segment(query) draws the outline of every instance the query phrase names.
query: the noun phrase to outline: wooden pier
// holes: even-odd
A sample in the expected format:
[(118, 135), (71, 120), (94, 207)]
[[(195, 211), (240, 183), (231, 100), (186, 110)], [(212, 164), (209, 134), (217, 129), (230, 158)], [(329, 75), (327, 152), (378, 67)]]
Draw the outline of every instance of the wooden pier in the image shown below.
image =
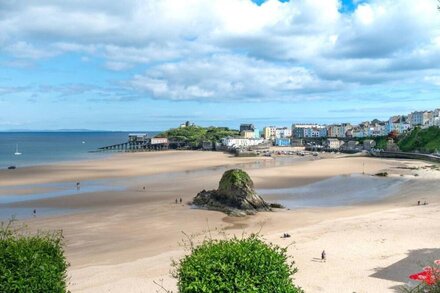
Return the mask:
[(102, 151), (107, 151), (126, 152), (147, 151), (164, 150), (168, 149), (168, 144), (165, 143), (161, 144), (136, 143), (131, 142), (128, 142), (124, 143), (118, 144), (102, 147), (97, 150)]
[(98, 151), (103, 151), (126, 152), (135, 152), (150, 151), (154, 151), (165, 150), (169, 148), (168, 138), (150, 138), (145, 134), (130, 134), (128, 142), (121, 143), (103, 147), (99, 148)]

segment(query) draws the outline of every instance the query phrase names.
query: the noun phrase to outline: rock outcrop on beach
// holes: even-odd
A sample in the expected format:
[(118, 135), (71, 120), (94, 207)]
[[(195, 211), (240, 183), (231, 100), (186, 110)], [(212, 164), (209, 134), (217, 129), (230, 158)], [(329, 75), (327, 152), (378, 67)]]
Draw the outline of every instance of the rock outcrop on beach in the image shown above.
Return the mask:
[(258, 211), (269, 211), (271, 210), (268, 204), (259, 196), (255, 193), (253, 182), (249, 176), (245, 171), (238, 169), (232, 169), (225, 172), (220, 180), (218, 189), (208, 191), (204, 190), (197, 194), (193, 201), (194, 205), (208, 209), (221, 211), (233, 216), (241, 216), (254, 214)]

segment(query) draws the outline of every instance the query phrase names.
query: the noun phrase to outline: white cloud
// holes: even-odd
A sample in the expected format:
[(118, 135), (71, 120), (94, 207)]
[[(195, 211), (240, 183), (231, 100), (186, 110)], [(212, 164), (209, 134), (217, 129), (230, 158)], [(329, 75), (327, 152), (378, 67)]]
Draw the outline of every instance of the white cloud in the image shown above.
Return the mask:
[(286, 65), (280, 66), (268, 62), (246, 57), (231, 55), (215, 55), (208, 58), (188, 60), (176, 63), (166, 63), (150, 68), (145, 74), (136, 76), (129, 84), (135, 88), (146, 92), (154, 98), (166, 98), (176, 100), (252, 100), (291, 100), (300, 99), (303, 95), (314, 92), (337, 90), (341, 83), (321, 80), (306, 68)]
[(437, 86), (440, 86), (440, 75), (436, 75), (432, 76), (427, 76), (423, 79), (429, 83), (433, 84)]
[(439, 74), (440, 42), (440, 17), (434, 0), (374, 0), (361, 3), (352, 14), (340, 13), (341, 3), (337, 0), (297, 0), (284, 3), (274, 0), (269, 0), (259, 6), (248, 0), (163, 0), (91, 1), (81, 0), (73, 1), (51, 0), (27, 1), (7, 1), (0, 9), (0, 42), (4, 52), (17, 58), (34, 60), (51, 57), (68, 52), (81, 52), (89, 58), (96, 56), (104, 59), (104, 66), (110, 70), (123, 71), (140, 64), (149, 68), (146, 72), (135, 76), (130, 82), (133, 87), (147, 92), (155, 98), (172, 99), (196, 99), (200, 100), (318, 98), (328, 92), (350, 90), (356, 85), (386, 85), (397, 80), (413, 81), (423, 80), (423, 76), (435, 76)]
[(23, 41), (19, 41), (21, 42), (14, 43), (7, 46), (4, 49), (6, 52), (18, 58), (31, 59), (39, 59), (52, 57), (58, 54), (59, 54), (59, 52), (54, 50), (46, 50), (33, 46), (33, 45)]

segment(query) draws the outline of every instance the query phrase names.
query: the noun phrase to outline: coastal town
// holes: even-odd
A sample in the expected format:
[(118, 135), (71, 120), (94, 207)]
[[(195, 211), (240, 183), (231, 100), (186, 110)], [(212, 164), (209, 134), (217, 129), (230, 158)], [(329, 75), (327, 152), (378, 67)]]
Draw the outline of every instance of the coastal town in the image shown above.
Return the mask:
[[(294, 123), (291, 127), (265, 126), (261, 132), (251, 124), (244, 124), (240, 125), (240, 137), (231, 137), (221, 140), (225, 146), (233, 148), (244, 148), (263, 144), (269, 140), (275, 146), (283, 147), (288, 146), (311, 146), (331, 150), (370, 150), (375, 147), (375, 141), (367, 138), (385, 137), (393, 133), (397, 135), (406, 133), (417, 127), (424, 129), (433, 126), (440, 127), (440, 109), (436, 109), (432, 111), (416, 111), (406, 115), (399, 115), (390, 117), (387, 121), (381, 121), (377, 119), (363, 122), (357, 125), (353, 125), (349, 123), (344, 123), (327, 125), (321, 124), (310, 124)], [(394, 149), (390, 141), (390, 143), (389, 150)], [(359, 144), (362, 139), (363, 145)]]
[[(376, 119), (357, 124), (345, 123), (332, 124), (328, 125), (322, 124), (314, 124), (294, 123), (290, 126), (265, 126), (260, 130), (251, 123), (244, 123), (239, 126), (239, 130), (232, 130), (220, 127), (212, 129), (225, 130), (214, 138), (201, 137), (198, 141), (190, 143), (184, 134), (161, 133), (154, 137), (150, 137), (145, 133), (134, 133), (129, 135), (128, 142), (110, 146), (102, 147), (100, 151), (144, 151), (174, 149), (193, 149), (227, 151), (241, 156), (264, 155), (270, 155), (269, 151), (270, 147), (292, 147), (312, 151), (323, 151), (352, 153), (376, 150), (395, 152), (400, 150), (395, 141), (397, 137), (409, 133), (414, 129), (427, 129), (431, 127), (440, 127), (440, 108), (428, 111), (415, 111), (405, 115), (395, 115), (384, 121)], [(179, 125), (177, 131), (187, 131), (199, 127), (188, 121)]]

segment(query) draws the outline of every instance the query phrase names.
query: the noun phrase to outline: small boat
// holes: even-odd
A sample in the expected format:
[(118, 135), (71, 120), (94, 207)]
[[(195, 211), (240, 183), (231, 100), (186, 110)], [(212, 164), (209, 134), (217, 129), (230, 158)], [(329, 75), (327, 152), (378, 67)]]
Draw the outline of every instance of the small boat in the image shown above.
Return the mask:
[(16, 152), (13, 154), (17, 156), (22, 155), (22, 154), (23, 153), (19, 152), (18, 145), (17, 143), (16, 148)]
[(16, 166), (10, 166), (9, 165), (8, 170), (15, 170), (16, 168)]

